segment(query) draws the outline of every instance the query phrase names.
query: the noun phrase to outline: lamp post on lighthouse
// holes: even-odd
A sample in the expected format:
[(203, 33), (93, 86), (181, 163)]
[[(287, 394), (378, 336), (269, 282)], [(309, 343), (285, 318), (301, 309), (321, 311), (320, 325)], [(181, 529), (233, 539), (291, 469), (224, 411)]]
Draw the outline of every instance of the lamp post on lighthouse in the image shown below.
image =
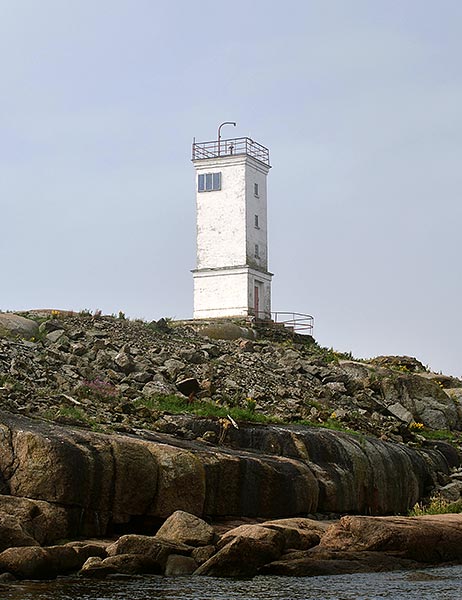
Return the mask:
[(236, 126), (235, 122), (225, 121), (218, 126), (217, 140), (206, 142), (193, 142), (192, 159), (196, 172), (196, 190), (197, 256), (196, 267), (193, 271), (194, 285), (194, 319), (204, 319), (228, 317), (244, 317), (271, 318), (271, 284), (272, 274), (268, 270), (267, 213), (267, 176), (271, 167), (267, 148), (247, 137), (221, 140), (221, 128), (226, 125)]
[(218, 156), (220, 156), (221, 146), (221, 128), (225, 125), (233, 125), (234, 127), (236, 126), (236, 122), (222, 122), (218, 128)]

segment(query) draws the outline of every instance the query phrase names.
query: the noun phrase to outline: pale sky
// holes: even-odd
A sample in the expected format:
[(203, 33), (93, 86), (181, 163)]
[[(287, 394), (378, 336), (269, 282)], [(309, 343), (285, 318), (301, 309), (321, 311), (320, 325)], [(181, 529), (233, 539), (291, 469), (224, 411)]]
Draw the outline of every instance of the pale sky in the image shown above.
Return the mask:
[(462, 44), (462, 2), (458, 0), (311, 0), (262, 1), (48, 0), (0, 0), (0, 309), (15, 310), (32, 308), (95, 309), (148, 319), (192, 317), (192, 269), (195, 265), (195, 182), (190, 156), (192, 139), (213, 140), (220, 121), (237, 121), (238, 127), (226, 130), (231, 137), (248, 135), (270, 148), (272, 167), (269, 177), (269, 252), (273, 283), (273, 309), (309, 313), (315, 316), (315, 337), (323, 345), (364, 357), (386, 354), (414, 355), (434, 370), (462, 376), (461, 248)]

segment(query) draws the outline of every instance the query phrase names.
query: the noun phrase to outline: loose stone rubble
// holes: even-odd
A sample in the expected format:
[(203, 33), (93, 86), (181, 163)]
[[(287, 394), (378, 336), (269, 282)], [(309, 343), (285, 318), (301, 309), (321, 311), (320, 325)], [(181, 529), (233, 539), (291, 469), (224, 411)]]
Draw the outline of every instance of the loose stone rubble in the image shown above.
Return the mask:
[[(252, 410), (258, 415), (288, 422), (309, 421), (317, 424), (332, 420), (345, 427), (398, 441), (409, 441), (409, 425), (421, 426), (441, 430), (460, 430), (462, 426), (462, 380), (428, 372), (418, 360), (407, 357), (379, 357), (368, 362), (353, 360), (344, 355), (320, 348), (312, 338), (279, 334), (280, 342), (262, 337), (255, 340), (224, 340), (206, 338), (190, 325), (169, 326), (163, 319), (160, 324), (86, 315), (36, 313), (26, 318), (27, 339), (0, 331), (0, 400), (2, 408), (11, 412), (76, 424), (81, 413), (81, 425), (89, 424), (128, 430), (132, 427), (163, 427), (162, 413), (151, 408), (145, 400), (160, 395), (183, 395), (180, 389), (223, 407), (239, 407)], [(220, 326), (216, 326), (207, 332), (220, 335)], [(238, 333), (245, 334), (248, 329), (237, 327)], [(228, 334), (229, 325), (223, 325), (224, 333)]]

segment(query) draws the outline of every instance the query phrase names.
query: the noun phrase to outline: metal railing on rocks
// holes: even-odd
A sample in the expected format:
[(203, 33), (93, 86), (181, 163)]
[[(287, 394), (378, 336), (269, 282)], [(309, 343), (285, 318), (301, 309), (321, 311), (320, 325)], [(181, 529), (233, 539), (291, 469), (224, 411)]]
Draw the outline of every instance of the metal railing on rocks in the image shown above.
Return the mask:
[(283, 326), (287, 329), (294, 333), (304, 335), (313, 335), (314, 325), (314, 317), (308, 314), (283, 311), (279, 311), (275, 312), (272, 312), (270, 317), (269, 313), (258, 313), (255, 318), (256, 323), (270, 326), (275, 325)]
[(269, 149), (247, 137), (236, 138), (203, 142), (193, 142), (192, 151), (192, 159), (196, 160), (214, 158), (235, 155), (247, 155), (252, 157), (269, 166), (270, 166), (269, 157)]

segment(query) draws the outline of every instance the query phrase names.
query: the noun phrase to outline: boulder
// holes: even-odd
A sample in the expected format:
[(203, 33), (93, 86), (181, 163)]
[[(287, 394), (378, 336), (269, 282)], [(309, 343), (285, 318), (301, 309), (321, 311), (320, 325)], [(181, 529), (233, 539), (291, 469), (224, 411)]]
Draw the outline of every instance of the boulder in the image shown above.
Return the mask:
[(424, 563), (439, 563), (462, 559), (462, 514), (445, 514), (416, 517), (343, 517), (340, 521), (329, 528), (321, 540), (319, 548), (334, 551), (363, 552), (384, 552), (404, 558)]
[(38, 333), (38, 324), (33, 320), (11, 313), (0, 313), (0, 338), (7, 335), (19, 336), (28, 339), (35, 337)]
[(205, 562), (214, 555), (216, 551), (216, 547), (212, 545), (206, 546), (200, 546), (192, 550), (191, 556), (196, 562), (199, 566)]
[[(373, 368), (365, 363), (347, 360), (340, 360), (339, 363), (340, 370), (347, 375), (349, 382), (353, 381), (355, 384), (355, 389), (363, 388), (367, 386), (370, 380), (369, 380), (371, 373), (375, 371)], [(306, 367), (310, 372), (313, 368), (308, 366)]]
[(456, 407), (459, 417), (459, 418), (462, 423), (462, 387), (456, 387), (452, 388), (446, 388), (445, 391), (448, 396), (452, 399)]
[(64, 329), (63, 328), (62, 322), (57, 319), (52, 318), (47, 320), (43, 322), (39, 325), (39, 332), (42, 334), (47, 334), (53, 331), (60, 330)]
[(448, 484), (438, 489), (438, 496), (445, 500), (449, 502), (455, 502), (461, 499), (462, 492), (462, 481), (453, 481)]
[(194, 573), (198, 566), (197, 562), (192, 557), (181, 555), (172, 554), (168, 556), (164, 575), (169, 576), (185, 576), (190, 575)]
[(281, 519), (266, 521), (260, 524), (265, 527), (277, 528), (283, 531), (287, 529), (291, 530), (295, 529), (301, 532), (312, 532), (316, 533), (321, 537), (334, 522), (332, 521), (323, 521), (302, 517), (293, 517), (291, 518)]
[(278, 530), (269, 528), (256, 524), (250, 524), (246, 525), (242, 525), (225, 533), (220, 539), (218, 543), (218, 549), (222, 548), (236, 538), (242, 538), (255, 540), (274, 549), (276, 554), (281, 554), (284, 547), (284, 535)]
[(256, 335), (255, 331), (249, 328), (239, 326), (233, 323), (215, 323), (204, 326), (199, 332), (200, 334), (211, 339), (220, 340), (236, 340), (240, 338), (249, 339), (255, 339)]
[(161, 569), (158, 563), (152, 557), (135, 554), (121, 554), (116, 556), (112, 556), (104, 559), (97, 557), (91, 557), (85, 562), (78, 575), (91, 578), (103, 578), (108, 575), (117, 574), (135, 575), (136, 574), (161, 574)]
[(437, 373), (428, 372), (426, 373), (421, 373), (420, 376), (430, 380), (434, 381), (443, 388), (447, 392), (452, 389), (458, 389), (460, 390), (462, 383), (461, 379), (454, 377)]
[(107, 557), (106, 546), (108, 544), (102, 543), (95, 543), (83, 541), (71, 541), (65, 545), (72, 548), (78, 556), (79, 564), (82, 565), (91, 557), (98, 557), (102, 559)]
[(94, 556), (105, 549), (100, 546), (86, 544), (80, 550), (68, 544), (45, 547), (11, 547), (0, 554), (0, 572), (8, 572), (20, 579), (52, 579), (59, 575), (63, 575), (78, 571), (90, 555)]
[(185, 363), (173, 358), (169, 358), (164, 363), (164, 367), (166, 370), (169, 377), (172, 381), (176, 379), (179, 374), (184, 370), (186, 366)]
[(34, 546), (39, 546), (39, 543), (31, 536), (22, 529), (20, 521), (14, 518), (4, 514), (0, 514), (0, 552), (11, 547)]
[(57, 329), (52, 331), (46, 335), (46, 339), (51, 343), (56, 343), (61, 337), (65, 335), (65, 331), (61, 329)]
[(377, 572), (417, 568), (422, 565), (411, 560), (392, 556), (379, 552), (348, 552), (330, 551), (318, 548), (314, 548), (308, 552), (301, 552), (283, 555), (280, 560), (272, 562), (262, 567), (260, 571), (261, 575), (294, 576), (301, 576), (299, 577), (334, 575), (364, 572)]
[(87, 559), (84, 563), (79, 573), (79, 575), (87, 577), (93, 577), (97, 578), (99, 577), (104, 578), (108, 573), (112, 572), (108, 569), (104, 570), (102, 566), (103, 557), (93, 556)]
[(0, 572), (8, 572), (20, 579), (50, 579), (54, 578), (59, 574), (64, 574), (77, 570), (81, 564), (76, 553), (72, 548), (64, 546), (48, 547), (50, 548), (32, 547), (11, 547), (0, 554)]
[(129, 535), (124, 535), (115, 542), (107, 547), (106, 551), (109, 557), (128, 554), (139, 555), (147, 557), (156, 563), (161, 571), (164, 571), (169, 554), (190, 555), (192, 548), (183, 544), (170, 542), (156, 537), (132, 534)]
[(163, 378), (161, 374), (159, 374), (154, 377), (154, 381), (150, 381), (144, 385), (142, 390), (142, 394), (147, 397), (159, 395), (171, 395), (176, 394), (177, 390), (176, 387), (169, 383)]
[(82, 566), (86, 560), (85, 554), (79, 554), (73, 547), (65, 545), (58, 545), (56, 546), (50, 546), (45, 548), (48, 556), (57, 574), (65, 574), (78, 571)]
[(379, 356), (370, 360), (371, 363), (379, 366), (416, 373), (425, 373), (427, 369), (423, 364), (414, 357), (402, 356)]
[(451, 429), (460, 427), (461, 421), (455, 400), (447, 394), (435, 380), (429, 379), (417, 374), (413, 374), (398, 372), (392, 372), (381, 379), (379, 385), (384, 405), (401, 420), (408, 421), (408, 415), (403, 408), (410, 413), (415, 421), (423, 423), (427, 427), (437, 429)]
[(263, 527), (278, 531), (283, 535), (284, 541), (284, 550), (291, 549), (307, 550), (318, 544), (322, 536), (329, 526), (329, 523), (316, 521), (311, 519), (296, 518), (290, 519), (279, 520), (262, 523)]
[(0, 551), (13, 546), (26, 546), (52, 543), (69, 536), (69, 515), (65, 508), (42, 501), (4, 495), (0, 495)]
[(271, 544), (266, 543), (254, 538), (236, 537), (204, 563), (195, 571), (194, 575), (204, 575), (218, 577), (251, 577), (257, 574), (258, 570), (264, 565), (275, 560), (280, 554), (278, 548)]
[(135, 371), (135, 364), (131, 355), (127, 352), (121, 350), (114, 358), (114, 362), (117, 368), (127, 375)]
[(156, 538), (161, 538), (175, 543), (186, 544), (192, 546), (206, 546), (214, 542), (215, 534), (213, 528), (207, 523), (200, 518), (183, 511), (175, 511), (163, 524), (156, 534)]
[(387, 405), (387, 410), (395, 417), (407, 425), (409, 425), (413, 419), (413, 414), (407, 410), (403, 405), (397, 402), (388, 406)]
[(11, 547), (0, 553), (0, 572), (8, 572), (20, 579), (50, 579), (56, 577), (57, 574), (54, 562), (44, 548), (38, 547)]

